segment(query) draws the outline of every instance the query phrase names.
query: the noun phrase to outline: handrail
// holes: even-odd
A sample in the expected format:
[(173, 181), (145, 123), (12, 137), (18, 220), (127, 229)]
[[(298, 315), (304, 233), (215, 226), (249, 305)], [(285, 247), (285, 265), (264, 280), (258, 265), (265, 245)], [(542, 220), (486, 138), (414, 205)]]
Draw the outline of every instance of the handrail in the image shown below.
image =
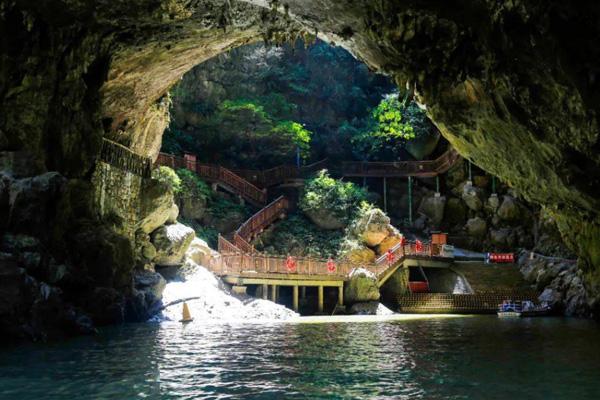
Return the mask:
[(289, 202), (284, 196), (280, 196), (272, 202), (253, 215), (240, 226), (236, 231), (234, 235), (234, 244), (244, 251), (250, 253), (254, 253), (254, 247), (249, 242), (266, 227), (274, 222), (281, 214), (285, 210), (289, 207)]
[(195, 172), (197, 175), (210, 181), (216, 181), (229, 187), (237, 194), (252, 202), (260, 204), (265, 204), (267, 200), (267, 196), (266, 192), (232, 171), (224, 167), (217, 165), (200, 163), (194, 160), (187, 159), (183, 157), (177, 157), (173, 155), (160, 152), (154, 165), (162, 165), (170, 167), (174, 169), (185, 168)]

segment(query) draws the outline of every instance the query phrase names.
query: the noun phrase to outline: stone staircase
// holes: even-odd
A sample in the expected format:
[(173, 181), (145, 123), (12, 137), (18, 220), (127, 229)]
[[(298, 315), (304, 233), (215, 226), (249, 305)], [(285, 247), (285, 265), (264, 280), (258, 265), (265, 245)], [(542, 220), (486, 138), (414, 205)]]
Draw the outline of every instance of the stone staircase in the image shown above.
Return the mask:
[(498, 306), (502, 301), (507, 299), (518, 300), (537, 300), (538, 293), (532, 290), (509, 290), (486, 293), (468, 294), (426, 293), (415, 293), (398, 296), (398, 311), (404, 313), (449, 313), (470, 314), (493, 313), (497, 311)]

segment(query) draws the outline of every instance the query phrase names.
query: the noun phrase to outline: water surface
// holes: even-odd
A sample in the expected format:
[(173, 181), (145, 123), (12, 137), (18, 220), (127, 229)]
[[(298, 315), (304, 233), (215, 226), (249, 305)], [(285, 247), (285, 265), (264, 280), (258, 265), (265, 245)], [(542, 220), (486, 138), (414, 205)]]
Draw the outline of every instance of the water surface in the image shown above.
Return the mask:
[(32, 345), (0, 350), (0, 399), (141, 399), (253, 398), (260, 399), (304, 398), (482, 399), (600, 399), (600, 326), (594, 322), (571, 319), (534, 319), (500, 320), (492, 316), (478, 317), (422, 319), (401, 321), (346, 323), (197, 324), (185, 327), (173, 322), (129, 325), (104, 330), (99, 337), (80, 338), (57, 344)]

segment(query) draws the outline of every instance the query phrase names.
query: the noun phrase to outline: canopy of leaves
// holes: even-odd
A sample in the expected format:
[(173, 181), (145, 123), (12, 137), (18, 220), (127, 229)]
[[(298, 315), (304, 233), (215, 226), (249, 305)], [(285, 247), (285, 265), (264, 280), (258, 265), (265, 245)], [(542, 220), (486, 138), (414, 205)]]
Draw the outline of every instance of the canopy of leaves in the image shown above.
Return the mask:
[(160, 166), (152, 171), (152, 178), (160, 181), (166, 184), (170, 187), (174, 194), (178, 194), (181, 190), (181, 180), (177, 174), (172, 168), (165, 166)]
[(176, 173), (180, 180), (180, 188), (178, 194), (183, 197), (195, 197), (199, 198), (208, 199), (212, 196), (212, 191), (209, 185), (199, 178), (197, 174), (187, 169), (178, 169)]

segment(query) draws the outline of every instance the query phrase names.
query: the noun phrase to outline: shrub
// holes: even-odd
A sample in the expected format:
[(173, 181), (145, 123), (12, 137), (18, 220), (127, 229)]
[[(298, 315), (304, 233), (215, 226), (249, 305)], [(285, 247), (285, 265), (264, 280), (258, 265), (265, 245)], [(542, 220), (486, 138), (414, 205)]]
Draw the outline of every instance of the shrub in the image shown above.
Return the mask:
[(315, 178), (307, 180), (301, 197), (299, 203), (300, 209), (306, 212), (313, 210), (324, 210), (330, 212), (340, 219), (346, 222), (350, 221), (355, 211), (361, 203), (367, 200), (368, 196), (367, 191), (351, 182), (344, 182), (330, 177), (326, 170), (321, 170)]
[(203, 181), (193, 172), (187, 169), (178, 169), (176, 172), (181, 182), (181, 189), (179, 193), (182, 197), (193, 197), (205, 199), (209, 199), (212, 195), (211, 187)]
[(160, 166), (152, 171), (152, 178), (156, 179), (168, 185), (175, 194), (178, 194), (181, 190), (181, 180), (177, 174), (172, 168), (165, 166)]

